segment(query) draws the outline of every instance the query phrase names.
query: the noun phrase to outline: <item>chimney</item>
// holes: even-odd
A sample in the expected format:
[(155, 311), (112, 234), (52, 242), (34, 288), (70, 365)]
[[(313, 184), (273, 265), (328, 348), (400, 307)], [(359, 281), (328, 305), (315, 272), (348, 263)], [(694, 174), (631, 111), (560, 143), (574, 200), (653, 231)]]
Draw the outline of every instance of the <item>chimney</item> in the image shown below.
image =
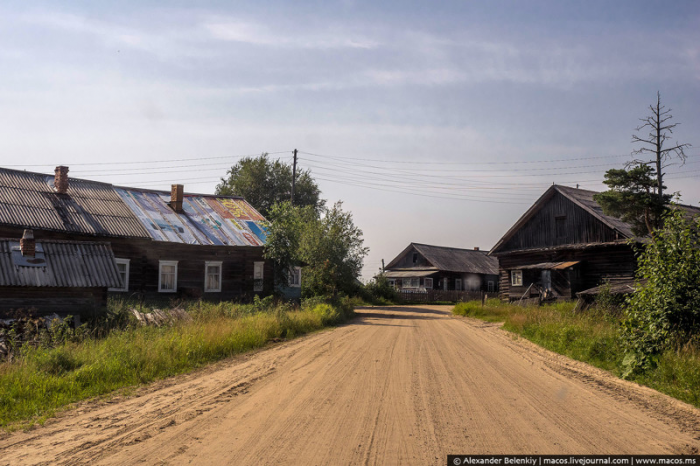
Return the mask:
[(183, 213), (183, 206), (184, 186), (180, 184), (175, 184), (171, 186), (171, 200), (170, 205), (173, 210), (178, 213)]
[(23, 235), (23, 236), (20, 240), (20, 249), (23, 256), (35, 257), (36, 245), (33, 233), (33, 230), (25, 229)]
[(57, 166), (55, 169), (55, 173), (54, 188), (57, 193), (62, 194), (66, 194), (69, 186), (68, 178), (68, 174), (69, 168), (66, 166)]
[(479, 246), (475, 247), (474, 248), (475, 251), (479, 251), (481, 249), (478, 247)]

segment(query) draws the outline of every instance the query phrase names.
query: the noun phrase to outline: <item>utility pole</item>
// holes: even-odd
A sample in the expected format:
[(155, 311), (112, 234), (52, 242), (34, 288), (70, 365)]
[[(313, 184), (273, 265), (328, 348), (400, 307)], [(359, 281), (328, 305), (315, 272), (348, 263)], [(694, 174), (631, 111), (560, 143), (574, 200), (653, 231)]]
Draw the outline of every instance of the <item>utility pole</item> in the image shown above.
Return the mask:
[(297, 149), (294, 149), (293, 154), (294, 157), (293, 162), (293, 172), (292, 181), (291, 198), (291, 202), (292, 206), (294, 204), (295, 190), (296, 172), (297, 158)]
[(385, 266), (384, 259), (382, 259), (382, 273), (386, 272), (385, 271)]

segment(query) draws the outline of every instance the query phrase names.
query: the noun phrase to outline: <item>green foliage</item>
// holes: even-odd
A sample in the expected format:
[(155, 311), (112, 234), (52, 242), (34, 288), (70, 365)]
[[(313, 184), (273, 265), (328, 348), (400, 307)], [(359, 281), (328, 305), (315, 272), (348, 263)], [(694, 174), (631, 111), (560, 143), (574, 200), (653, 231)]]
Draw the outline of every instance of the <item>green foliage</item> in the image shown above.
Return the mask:
[(609, 187), (607, 191), (594, 195), (594, 200), (600, 204), (606, 214), (617, 217), (632, 225), (634, 233), (640, 237), (650, 233), (661, 225), (663, 214), (667, 211), (666, 204), (670, 202), (671, 196), (667, 194), (659, 196), (657, 192), (657, 182), (655, 170), (646, 164), (639, 164), (628, 170), (624, 169), (611, 169), (606, 172), (604, 183)]
[(623, 324), (627, 352), (625, 362), (627, 376), (653, 368), (658, 361), (658, 355), (671, 347), (685, 344), (700, 331), (700, 217), (691, 222), (686, 219), (680, 209), (676, 209), (666, 216), (663, 229), (659, 230), (650, 243), (639, 257), (637, 277), (643, 285), (628, 299), (625, 318)]
[[(242, 196), (265, 217), (269, 215), (274, 204), (290, 200), (292, 183), (292, 166), (277, 160), (270, 160), (269, 156), (265, 153), (258, 157), (249, 157), (242, 159), (229, 169), (227, 173), (227, 178), (222, 178), (216, 189), (216, 194)], [(321, 209), (324, 202), (320, 198), (320, 190), (308, 170), (298, 170), (296, 175), (295, 194), (295, 206), (309, 206), (315, 210)]]
[(362, 231), (354, 225), (351, 212), (342, 211), (342, 202), (337, 202), (331, 209), (323, 209), (323, 216), (315, 222), (308, 222), (305, 226), (301, 242), (301, 258), (308, 266), (304, 268), (304, 277), (302, 281), (302, 294), (306, 297), (316, 295), (343, 293), (349, 295), (355, 295), (359, 288), (358, 278), (361, 272), (363, 261), (369, 250), (363, 246)]
[(388, 280), (384, 274), (379, 274), (373, 281), (362, 288), (360, 295), (366, 302), (377, 305), (386, 305), (396, 303), (399, 301), (398, 293), (395, 288), (390, 285)]
[(360, 287), (357, 280), (361, 271), (363, 259), (369, 251), (363, 245), (362, 231), (354, 225), (351, 212), (342, 211), (342, 203), (338, 202), (331, 208), (322, 208), (320, 217), (309, 207), (297, 207), (285, 203), (274, 206), (271, 211), (272, 223), (269, 230), (268, 243), (265, 249), (265, 257), (274, 261), (279, 281), (286, 281), (286, 271), (295, 263), (305, 263), (302, 274), (302, 295), (306, 297), (341, 293), (349, 295), (355, 295)]

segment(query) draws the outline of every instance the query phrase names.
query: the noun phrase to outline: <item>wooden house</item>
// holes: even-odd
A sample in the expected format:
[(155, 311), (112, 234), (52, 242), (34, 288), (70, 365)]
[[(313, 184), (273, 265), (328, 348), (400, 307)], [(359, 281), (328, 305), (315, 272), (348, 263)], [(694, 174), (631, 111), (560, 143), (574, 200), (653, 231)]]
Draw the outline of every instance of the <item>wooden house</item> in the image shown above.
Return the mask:
[(109, 242), (121, 277), (121, 286), (110, 287), (110, 292), (127, 296), (164, 297), (201, 297), (214, 300), (249, 299), (255, 294), (270, 294), (273, 288), (271, 265), (263, 260), (263, 248), (265, 237), (264, 218), (241, 197), (184, 193), (183, 185), (173, 185), (171, 192), (121, 187), (99, 182), (68, 178), (68, 167), (56, 167), (55, 176), (0, 168), (0, 237), (17, 237), (27, 228), (33, 229), (37, 240), (56, 240)]
[(21, 238), (8, 238), (0, 239), (0, 317), (10, 317), (14, 314), (47, 315), (55, 313), (75, 315), (89, 313), (106, 305), (108, 288), (123, 286), (113, 253), (108, 243), (95, 241), (87, 242), (47, 240), (35, 241), (31, 230), (26, 230)]
[[(635, 252), (632, 243), (643, 243), (646, 239), (635, 236), (630, 225), (617, 218), (604, 214), (602, 207), (592, 199), (597, 192), (554, 185), (542, 195), (508, 231), (491, 250), (490, 255), (498, 258), (500, 277), (500, 294), (502, 298), (512, 300), (549, 297), (561, 299), (573, 299), (578, 292), (596, 287), (606, 282), (614, 283), (629, 283), (633, 281), (636, 268)], [(688, 206), (682, 206), (688, 210), (700, 213), (700, 209)]]
[(385, 267), (385, 276), (394, 287), (400, 290), (408, 290), (421, 291), (436, 289), (454, 291), (482, 291), (493, 292), (498, 290), (498, 260), (488, 255), (488, 251), (483, 251), (478, 248), (466, 249), (436, 246), (416, 243), (411, 243)]

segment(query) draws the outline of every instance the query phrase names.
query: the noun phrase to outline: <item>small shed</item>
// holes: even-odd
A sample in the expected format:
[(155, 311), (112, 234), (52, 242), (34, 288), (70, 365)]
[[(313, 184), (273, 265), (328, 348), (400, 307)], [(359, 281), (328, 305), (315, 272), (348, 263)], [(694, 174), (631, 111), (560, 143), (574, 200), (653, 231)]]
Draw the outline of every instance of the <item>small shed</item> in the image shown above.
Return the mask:
[(25, 230), (22, 239), (0, 238), (0, 318), (12, 317), (17, 313), (27, 313), (38, 316), (56, 313), (77, 315), (106, 306), (108, 289), (122, 287), (120, 275), (109, 243), (47, 240), (35, 241), (31, 230)]

